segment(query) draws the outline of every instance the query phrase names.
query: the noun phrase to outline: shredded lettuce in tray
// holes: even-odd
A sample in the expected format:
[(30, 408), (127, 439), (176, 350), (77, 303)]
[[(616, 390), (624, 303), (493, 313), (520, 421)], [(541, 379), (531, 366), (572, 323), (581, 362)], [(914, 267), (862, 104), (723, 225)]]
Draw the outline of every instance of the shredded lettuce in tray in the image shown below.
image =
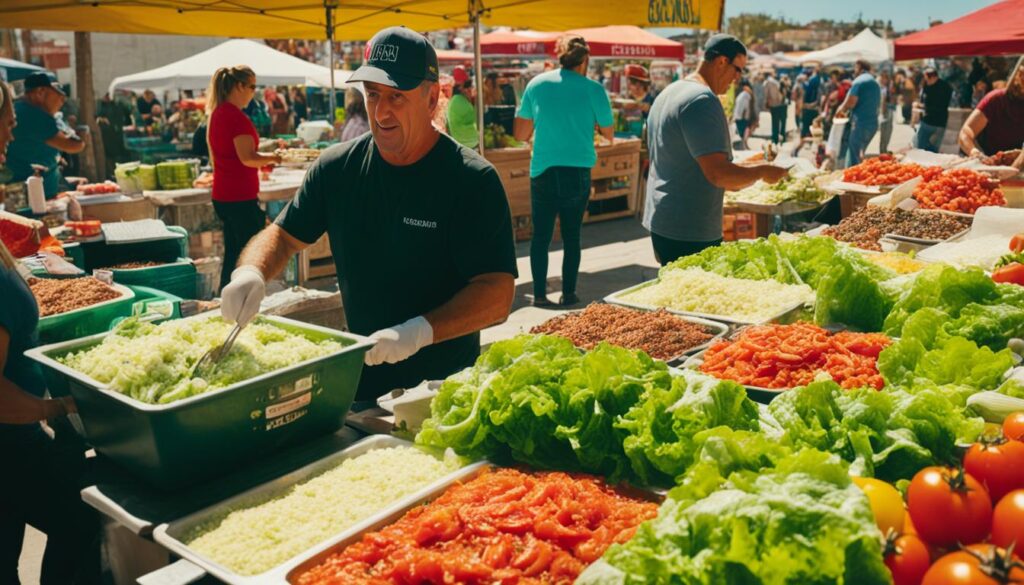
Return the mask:
[(255, 322), (244, 328), (228, 355), (214, 366), (203, 372), (204, 377), (189, 378), (191, 368), (205, 352), (224, 342), (232, 326), (217, 318), (203, 320), (175, 320), (156, 325), (132, 319), (123, 322), (99, 344), (83, 351), (70, 353), (57, 360), (132, 398), (151, 404), (165, 404), (225, 387), (297, 363), (332, 353), (343, 347), (332, 339), (316, 342), (266, 323)]

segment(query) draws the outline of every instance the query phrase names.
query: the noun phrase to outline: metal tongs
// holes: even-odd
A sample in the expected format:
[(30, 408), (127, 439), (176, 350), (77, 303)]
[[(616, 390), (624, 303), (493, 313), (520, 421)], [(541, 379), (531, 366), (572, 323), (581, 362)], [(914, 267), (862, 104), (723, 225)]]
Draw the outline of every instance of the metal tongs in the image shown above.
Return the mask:
[(227, 356), (235, 342), (242, 328), (241, 323), (236, 322), (226, 339), (222, 344), (209, 350), (201, 356), (199, 360), (194, 365), (190, 371), (189, 378), (195, 378), (197, 373), (204, 368), (214, 365), (220, 362), (223, 358)]

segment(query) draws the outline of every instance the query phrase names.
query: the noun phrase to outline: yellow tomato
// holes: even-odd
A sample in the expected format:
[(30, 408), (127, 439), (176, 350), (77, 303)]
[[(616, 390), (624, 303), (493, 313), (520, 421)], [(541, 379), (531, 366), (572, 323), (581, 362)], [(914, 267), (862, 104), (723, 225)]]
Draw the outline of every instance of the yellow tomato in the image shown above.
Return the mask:
[(903, 498), (896, 488), (890, 484), (880, 480), (870, 478), (852, 477), (853, 482), (861, 488), (867, 496), (877, 524), (884, 536), (891, 530), (899, 532), (904, 528), (905, 508)]

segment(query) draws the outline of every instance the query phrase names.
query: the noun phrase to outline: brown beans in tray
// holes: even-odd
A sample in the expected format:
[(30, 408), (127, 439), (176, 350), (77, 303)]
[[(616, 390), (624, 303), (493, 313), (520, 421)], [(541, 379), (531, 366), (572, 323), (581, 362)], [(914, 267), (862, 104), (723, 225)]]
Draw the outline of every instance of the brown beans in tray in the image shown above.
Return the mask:
[(30, 288), (38, 303), (40, 317), (45, 317), (74, 310), (117, 298), (121, 296), (121, 292), (107, 285), (92, 277), (83, 277), (67, 279), (46, 279), (30, 278), (28, 282)]
[(971, 224), (971, 219), (937, 212), (909, 211), (897, 208), (891, 209), (868, 205), (844, 219), (836, 226), (831, 226), (822, 231), (822, 234), (864, 249), (882, 251), (878, 240), (888, 233), (910, 238), (939, 241), (947, 239), (969, 228)]
[(559, 335), (570, 339), (578, 348), (591, 349), (602, 341), (632, 349), (642, 349), (656, 359), (668, 360), (679, 357), (688, 350), (705, 343), (714, 336), (706, 327), (685, 320), (664, 310), (644, 311), (611, 305), (594, 303), (589, 305), (582, 311), (557, 316), (531, 329), (531, 333)]

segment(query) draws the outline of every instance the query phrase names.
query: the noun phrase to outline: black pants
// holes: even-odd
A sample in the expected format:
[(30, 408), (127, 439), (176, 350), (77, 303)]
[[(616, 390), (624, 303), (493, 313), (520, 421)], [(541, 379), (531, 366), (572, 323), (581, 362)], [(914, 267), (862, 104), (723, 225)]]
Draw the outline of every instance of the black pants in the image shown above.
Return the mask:
[(666, 265), (684, 256), (696, 254), (707, 248), (719, 245), (723, 241), (720, 239), (704, 242), (674, 240), (651, 232), (652, 243), (656, 258), (662, 266)]
[(224, 244), (225, 250), (220, 283), (221, 289), (230, 282), (230, 276), (236, 265), (242, 251), (251, 238), (261, 231), (265, 227), (267, 219), (265, 213), (260, 207), (257, 199), (240, 202), (228, 202), (212, 201), (216, 214), (223, 224)]
[(0, 483), (0, 584), (19, 584), (18, 569), (26, 524), (46, 534), (47, 539), (40, 580), (41, 585), (93, 585), (101, 582), (100, 548), (100, 524), (98, 514), (81, 500), (80, 491), (87, 483), (88, 463), (81, 448), (73, 443), (54, 441), (41, 432), (32, 441), (0, 446), (0, 465), (4, 471), (4, 479)]
[(553, 235), (556, 216), (560, 221), (560, 231), (563, 243), (562, 282), (563, 295), (575, 294), (581, 256), (581, 226), (589, 198), (591, 185), (590, 169), (578, 167), (551, 167), (538, 176), (531, 179), (531, 198), (533, 231), (530, 249), (531, 267), (535, 298), (545, 298), (548, 263), (548, 251)]
[(778, 144), (785, 142), (786, 136), (787, 106), (785, 104), (770, 108), (771, 124), (772, 124), (771, 137), (772, 143)]

